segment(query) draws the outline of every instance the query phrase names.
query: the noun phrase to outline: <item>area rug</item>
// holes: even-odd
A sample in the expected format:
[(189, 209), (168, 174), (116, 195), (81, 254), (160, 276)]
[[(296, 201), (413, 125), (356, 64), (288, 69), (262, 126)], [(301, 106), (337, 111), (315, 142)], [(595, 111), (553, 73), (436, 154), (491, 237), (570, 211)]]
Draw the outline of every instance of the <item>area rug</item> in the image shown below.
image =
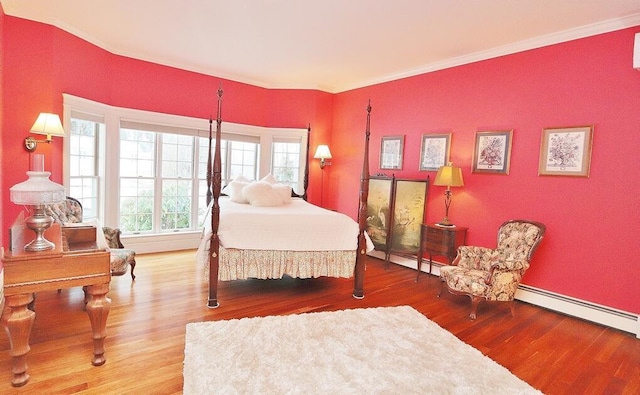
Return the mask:
[(273, 316), (187, 324), (184, 366), (184, 394), (450, 394), (541, 394), (501, 366), (408, 306), (359, 309), (283, 316)]

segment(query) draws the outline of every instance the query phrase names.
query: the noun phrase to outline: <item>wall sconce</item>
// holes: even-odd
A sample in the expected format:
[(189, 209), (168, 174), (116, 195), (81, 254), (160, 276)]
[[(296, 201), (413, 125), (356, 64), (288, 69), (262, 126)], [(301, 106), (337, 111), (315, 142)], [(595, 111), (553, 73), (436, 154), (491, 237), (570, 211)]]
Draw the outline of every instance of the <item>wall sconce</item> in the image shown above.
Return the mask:
[(64, 201), (66, 197), (65, 188), (61, 185), (54, 182), (49, 179), (51, 173), (44, 170), (44, 154), (33, 154), (32, 161), (32, 170), (27, 172), (28, 180), (21, 183), (17, 184), (10, 188), (10, 199), (14, 204), (31, 206), (32, 215), (25, 219), (25, 225), (36, 233), (36, 238), (29, 243), (24, 247), (25, 251), (44, 251), (52, 249), (55, 247), (54, 243), (46, 240), (43, 234), (53, 223), (53, 218), (45, 214), (45, 205)]
[(330, 165), (330, 161), (328, 164), (325, 159), (331, 159), (332, 157), (331, 153), (329, 149), (328, 145), (318, 145), (318, 146), (314, 155), (314, 159), (320, 159), (320, 168), (323, 169), (326, 165)]
[(442, 166), (438, 169), (434, 184), (437, 186), (446, 186), (445, 195), (445, 208), (446, 206), (445, 216), (442, 221), (436, 225), (452, 227), (456, 226), (449, 220), (448, 216), (452, 193), (450, 187), (459, 187), (464, 186), (463, 178), (461, 168), (452, 166), (454, 165), (450, 162), (446, 166)]
[(53, 136), (64, 137), (65, 133), (58, 115), (50, 113), (41, 113), (35, 122), (30, 131), (32, 133), (46, 135), (46, 140), (37, 140), (32, 137), (27, 137), (24, 142), (27, 151), (32, 152), (36, 149), (38, 143), (51, 143), (52, 138)]

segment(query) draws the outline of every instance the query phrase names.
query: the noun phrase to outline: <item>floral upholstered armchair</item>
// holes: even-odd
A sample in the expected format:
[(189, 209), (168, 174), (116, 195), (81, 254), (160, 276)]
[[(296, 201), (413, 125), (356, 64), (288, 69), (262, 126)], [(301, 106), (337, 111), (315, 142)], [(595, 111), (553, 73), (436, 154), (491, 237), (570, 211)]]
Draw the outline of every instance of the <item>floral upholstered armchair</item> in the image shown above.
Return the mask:
[[(524, 273), (528, 268), (531, 257), (542, 238), (546, 229), (545, 225), (537, 222), (524, 220), (511, 220), (502, 224), (498, 232), (497, 248), (493, 249), (474, 246), (462, 246), (458, 248), (458, 255), (451, 265), (441, 267), (440, 272), (441, 283), (440, 296), (445, 286), (450, 293), (470, 296), (472, 303), (470, 318), (475, 320), (478, 305), (481, 300), (512, 302), (519, 284)], [(514, 304), (510, 303), (511, 315), (515, 315)]]
[[(136, 264), (135, 257), (135, 251), (125, 248), (120, 241), (120, 230), (116, 228), (106, 227), (101, 227), (110, 252), (110, 266), (111, 274), (115, 276), (124, 275), (127, 271), (127, 267), (131, 266), (131, 274), (132, 280), (135, 280), (134, 269)], [(81, 203), (76, 199), (68, 196), (65, 201), (59, 203), (47, 205), (45, 209), (46, 214), (52, 216), (56, 222), (61, 224), (72, 223), (80, 223), (83, 219), (83, 211)]]

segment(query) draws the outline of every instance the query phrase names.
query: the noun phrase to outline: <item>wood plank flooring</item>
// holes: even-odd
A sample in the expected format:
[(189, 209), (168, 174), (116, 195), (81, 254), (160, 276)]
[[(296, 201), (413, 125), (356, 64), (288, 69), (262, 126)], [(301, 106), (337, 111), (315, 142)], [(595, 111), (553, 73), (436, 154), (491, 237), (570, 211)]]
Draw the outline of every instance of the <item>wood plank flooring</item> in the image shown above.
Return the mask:
[[(247, 280), (221, 283), (219, 291), (220, 308), (206, 308), (207, 288), (201, 269), (195, 263), (193, 250), (169, 253), (138, 255), (135, 282), (127, 275), (113, 278), (109, 295), (113, 302), (107, 325), (106, 364), (98, 368), (91, 365), (92, 344), (89, 320), (84, 311), (81, 288), (38, 294), (36, 302), (37, 314), (31, 337), (31, 350), (28, 356), (30, 382), (23, 388), (11, 388), (11, 361), (8, 336), (0, 336), (0, 394), (74, 394), (181, 394), (185, 327), (189, 322), (381, 306), (410, 305), (464, 341), (499, 363), (533, 386), (548, 394), (640, 394), (640, 340), (633, 335), (566, 316), (517, 301), (516, 317), (512, 319), (507, 305), (481, 303), (476, 321), (468, 319), (470, 299), (445, 293), (438, 299), (439, 279), (424, 274), (416, 284), (414, 270), (392, 264), (386, 272), (381, 261), (370, 258), (365, 275), (365, 300), (356, 300), (351, 296), (352, 279), (321, 279)], [(424, 366), (425, 375), (435, 367)]]

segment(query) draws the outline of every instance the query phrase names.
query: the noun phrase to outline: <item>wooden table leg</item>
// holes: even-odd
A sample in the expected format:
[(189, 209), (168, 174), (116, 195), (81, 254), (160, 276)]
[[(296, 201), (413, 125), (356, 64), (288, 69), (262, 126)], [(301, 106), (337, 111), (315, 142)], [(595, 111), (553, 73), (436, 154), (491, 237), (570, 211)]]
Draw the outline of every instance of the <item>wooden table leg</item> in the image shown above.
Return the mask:
[(33, 301), (33, 296), (30, 292), (29, 294), (23, 294), (6, 296), (5, 304), (6, 308), (2, 318), (2, 322), (8, 335), (11, 347), (12, 365), (12, 369), (13, 377), (10, 383), (15, 387), (19, 387), (25, 385), (28, 381), (30, 377), (27, 372), (28, 366), (26, 360), (27, 353), (30, 351), (29, 340), (31, 331), (35, 318), (35, 313), (28, 309), (28, 305)]
[(109, 290), (109, 283), (97, 285), (87, 286), (87, 292), (89, 295), (89, 300), (86, 306), (87, 313), (91, 322), (92, 330), (92, 336), (94, 344), (94, 356), (92, 362), (94, 366), (102, 366), (106, 361), (104, 354), (104, 340), (106, 336), (106, 323), (111, 304), (111, 300), (106, 295)]

